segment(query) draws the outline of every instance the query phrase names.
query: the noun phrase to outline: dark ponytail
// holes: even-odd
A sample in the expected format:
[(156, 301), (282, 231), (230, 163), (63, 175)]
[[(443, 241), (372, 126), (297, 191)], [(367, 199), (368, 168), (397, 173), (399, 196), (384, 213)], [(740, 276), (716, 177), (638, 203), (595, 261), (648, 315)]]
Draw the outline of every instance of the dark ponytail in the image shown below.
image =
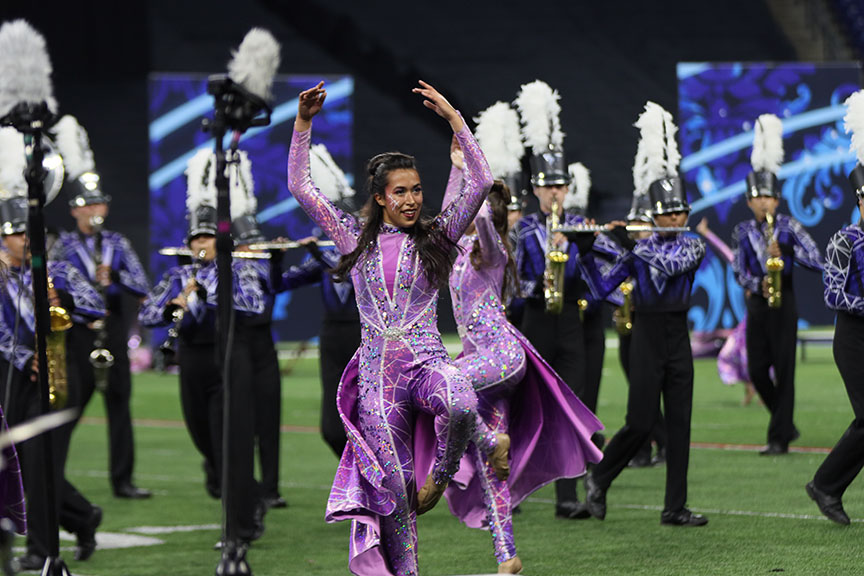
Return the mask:
[[(367, 175), (366, 189), (368, 193), (368, 199), (361, 212), (363, 226), (355, 250), (342, 256), (339, 263), (331, 272), (336, 281), (350, 281), (350, 272), (364, 255), (376, 242), (380, 228), (384, 221), (384, 208), (375, 201), (376, 196), (384, 197), (390, 173), (397, 170), (417, 170), (415, 159), (411, 156), (397, 152), (388, 152), (374, 156), (367, 164)], [(413, 236), (426, 278), (431, 285), (442, 287), (448, 280), (455, 254), (455, 245), (436, 224), (434, 219), (421, 216), (417, 223), (406, 232)]]

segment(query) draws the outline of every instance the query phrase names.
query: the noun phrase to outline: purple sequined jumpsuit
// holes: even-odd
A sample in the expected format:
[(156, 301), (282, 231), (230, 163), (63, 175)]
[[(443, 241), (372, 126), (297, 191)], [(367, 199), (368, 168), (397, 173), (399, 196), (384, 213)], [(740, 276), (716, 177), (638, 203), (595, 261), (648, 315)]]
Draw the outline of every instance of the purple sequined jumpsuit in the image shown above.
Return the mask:
[[(493, 223), (488, 203), (484, 203), (475, 220), (476, 231), (460, 239), (458, 253), (449, 282), (454, 316), (463, 345), (463, 352), (455, 362), (472, 383), (478, 396), (478, 413), (493, 433), (508, 433), (510, 392), (524, 377), (526, 369), (526, 354), (521, 343), (510, 330), (500, 299), (508, 253)], [(502, 563), (516, 556), (513, 532), (510, 493), (507, 482), (499, 480), (483, 455), (472, 445), (468, 450), (481, 483), (487, 523), (492, 536), (497, 562)], [(444, 201), (445, 207), (462, 187), (462, 171), (453, 166)], [(482, 264), (479, 269), (472, 264), (471, 255), (476, 240), (479, 244)], [(484, 439), (474, 438), (482, 444)]]
[[(334, 481), (327, 512), (327, 520), (353, 519), (349, 567), (354, 574), (384, 574), (409, 575), (418, 574), (414, 428), (418, 412), (434, 416), (437, 440), (432, 477), (438, 484), (451, 479), (474, 432), (477, 400), (470, 382), (449, 359), (437, 328), (438, 289), (426, 280), (412, 234), (385, 225), (351, 272), (362, 325), (361, 349), (347, 369), (340, 388), (340, 404), (348, 394), (356, 394), (354, 413), (346, 414), (339, 408), (350, 439)], [(309, 169), (310, 131), (294, 132), (289, 155), (288, 186), (297, 201), (344, 255), (354, 251), (361, 231), (356, 220), (333, 205), (312, 184)], [(457, 198), (436, 217), (436, 225), (455, 243), (471, 223), (492, 185), (492, 174), (476, 141), (466, 125), (456, 136), (465, 154), (466, 184)], [(486, 434), (487, 441), (494, 442), (494, 436)], [(353, 369), (358, 377), (348, 378)]]

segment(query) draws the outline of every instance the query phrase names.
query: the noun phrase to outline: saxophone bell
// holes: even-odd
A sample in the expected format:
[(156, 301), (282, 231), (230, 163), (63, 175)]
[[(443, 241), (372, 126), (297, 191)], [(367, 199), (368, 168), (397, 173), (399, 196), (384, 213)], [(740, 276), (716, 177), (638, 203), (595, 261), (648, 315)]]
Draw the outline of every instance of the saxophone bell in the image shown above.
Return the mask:
[[(766, 262), (766, 280), (768, 296), (768, 306), (771, 308), (780, 308), (782, 305), (782, 275), (785, 265), (781, 257), (769, 257)], [(775, 219), (774, 215), (769, 212), (765, 215), (766, 223), (766, 250), (774, 240), (774, 229)]]
[[(68, 382), (66, 356), (66, 337), (65, 332), (73, 326), (70, 315), (62, 306), (49, 306), (50, 331), (46, 339), (46, 362), (48, 369), (49, 395), (49, 402), (51, 407), (58, 410), (65, 407), (68, 397)], [(48, 276), (48, 288), (53, 289), (53, 279)]]
[(564, 275), (566, 263), (569, 259), (569, 255), (558, 248), (554, 241), (554, 230), (559, 229), (559, 206), (557, 198), (553, 198), (550, 214), (546, 222), (546, 264), (543, 277), (545, 306), (547, 312), (553, 314), (560, 314), (563, 308), (564, 292)]

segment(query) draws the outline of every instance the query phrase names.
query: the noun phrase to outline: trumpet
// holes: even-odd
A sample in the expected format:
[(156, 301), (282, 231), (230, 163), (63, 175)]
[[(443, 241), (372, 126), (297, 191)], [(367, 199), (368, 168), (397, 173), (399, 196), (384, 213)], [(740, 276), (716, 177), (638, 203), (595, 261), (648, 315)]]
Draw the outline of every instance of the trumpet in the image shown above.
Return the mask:
[(553, 235), (555, 231), (560, 230), (557, 199), (553, 199), (550, 215), (547, 219), (546, 252), (546, 264), (543, 277), (545, 308), (548, 313), (560, 314), (563, 308), (564, 288), (564, 276), (566, 263), (569, 259), (569, 255), (561, 250), (554, 244)]
[[(98, 331), (94, 342), (94, 347), (89, 356), (89, 361), (94, 370), (94, 384), (97, 389), (103, 392), (107, 390), (109, 379), (109, 370), (114, 364), (114, 355), (105, 347), (108, 342), (108, 337), (105, 319), (99, 319), (93, 322), (93, 327)], [(101, 233), (104, 220), (101, 216), (94, 216), (89, 219), (95, 235), (94, 256), (94, 262), (97, 269), (102, 265), (102, 237)], [(97, 288), (106, 304), (106, 315), (107, 311), (106, 289), (97, 281)]]
[[(608, 225), (583, 225), (561, 226), (551, 230), (554, 232), (559, 232), (565, 235), (569, 235), (584, 234), (600, 232), (608, 232), (612, 230), (612, 226)], [(626, 231), (631, 232), (691, 232), (691, 227), (657, 227), (646, 225), (637, 224), (635, 225), (629, 225), (625, 226)]]
[[(164, 362), (166, 366), (176, 365), (177, 349), (177, 341), (181, 324), (185, 315), (185, 311), (182, 307), (178, 306), (172, 312), (172, 324), (168, 331), (168, 335), (159, 348), (163, 355)], [(206, 254), (206, 250), (199, 250), (193, 263), (191, 277), (193, 280), (197, 275), (200, 265)]]
[[(282, 250), (295, 249), (305, 247), (305, 245), (298, 242), (290, 241), (286, 241), (284, 242), (267, 242), (251, 244), (247, 247), (251, 250)], [(314, 243), (318, 246), (333, 246), (336, 244), (332, 241), (318, 241)]]
[[(170, 256), (175, 256), (196, 257), (197, 253), (190, 249), (185, 247), (164, 247), (157, 252), (161, 255)], [(232, 251), (231, 255), (235, 258), (248, 259), (270, 259), (271, 255), (266, 252), (238, 251)]]
[[(782, 273), (785, 265), (782, 258), (773, 257), (769, 257), (766, 262), (768, 299), (768, 305), (772, 308), (780, 308), (782, 304)], [(766, 249), (774, 239), (774, 225), (775, 219), (773, 214), (766, 213), (765, 217), (766, 221), (765, 237), (766, 241)]]
[[(66, 332), (73, 326), (70, 315), (63, 306), (49, 306), (50, 331), (46, 339), (46, 361), (48, 369), (49, 393), (49, 401), (52, 408), (59, 409), (65, 407), (68, 396), (68, 386), (66, 356)], [(51, 276), (47, 278), (49, 290), (54, 288)]]

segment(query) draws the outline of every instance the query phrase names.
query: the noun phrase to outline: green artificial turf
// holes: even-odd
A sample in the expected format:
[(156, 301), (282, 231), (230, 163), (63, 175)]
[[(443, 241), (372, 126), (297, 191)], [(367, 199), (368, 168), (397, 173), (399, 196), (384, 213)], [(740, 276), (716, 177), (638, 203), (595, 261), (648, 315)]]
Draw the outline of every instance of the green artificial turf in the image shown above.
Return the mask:
[[(742, 386), (725, 387), (719, 380), (714, 359), (697, 360), (689, 482), (689, 506), (709, 516), (709, 526), (693, 529), (660, 527), (665, 468), (626, 469), (609, 490), (607, 520), (560, 520), (553, 518), (553, 488), (548, 486), (532, 496), (515, 518), (516, 543), (527, 575), (741, 575), (760, 574), (813, 575), (864, 574), (864, 523), (841, 527), (824, 520), (802, 489), (823, 459), (825, 451), (795, 452), (783, 457), (760, 457), (756, 451), (764, 442), (768, 413), (757, 403), (741, 407)], [(150, 373), (134, 376), (133, 414), (136, 420), (136, 483), (154, 491), (154, 498), (142, 502), (113, 499), (107, 476), (107, 442), (102, 403), (96, 398), (74, 436), (67, 477), (105, 512), (102, 531), (129, 535), (138, 526), (205, 526), (190, 531), (154, 535), (165, 543), (148, 547), (98, 550), (88, 562), (75, 562), (70, 551), (64, 552), (73, 574), (85, 576), (185, 576), (214, 574), (220, 554), (211, 549), (219, 536), (220, 505), (205, 494), (200, 459), (182, 425), (176, 376)], [(250, 564), (256, 575), (347, 574), (347, 524), (326, 525), (322, 517), (337, 460), (317, 434), (319, 391), (316, 359), (296, 360), (283, 386), (282, 487), (289, 509), (271, 511), (266, 518), (267, 532), (249, 551)], [(829, 348), (812, 346), (797, 373), (796, 422), (802, 437), (793, 447), (828, 448), (834, 444), (853, 417)], [(419, 519), (421, 570), (428, 575), (493, 573), (497, 570), (488, 533), (463, 527), (449, 514), (445, 504)], [(598, 414), (611, 435), (623, 424), (626, 390), (615, 349), (607, 351)], [(843, 500), (852, 519), (864, 519), (864, 495), (857, 480)]]

